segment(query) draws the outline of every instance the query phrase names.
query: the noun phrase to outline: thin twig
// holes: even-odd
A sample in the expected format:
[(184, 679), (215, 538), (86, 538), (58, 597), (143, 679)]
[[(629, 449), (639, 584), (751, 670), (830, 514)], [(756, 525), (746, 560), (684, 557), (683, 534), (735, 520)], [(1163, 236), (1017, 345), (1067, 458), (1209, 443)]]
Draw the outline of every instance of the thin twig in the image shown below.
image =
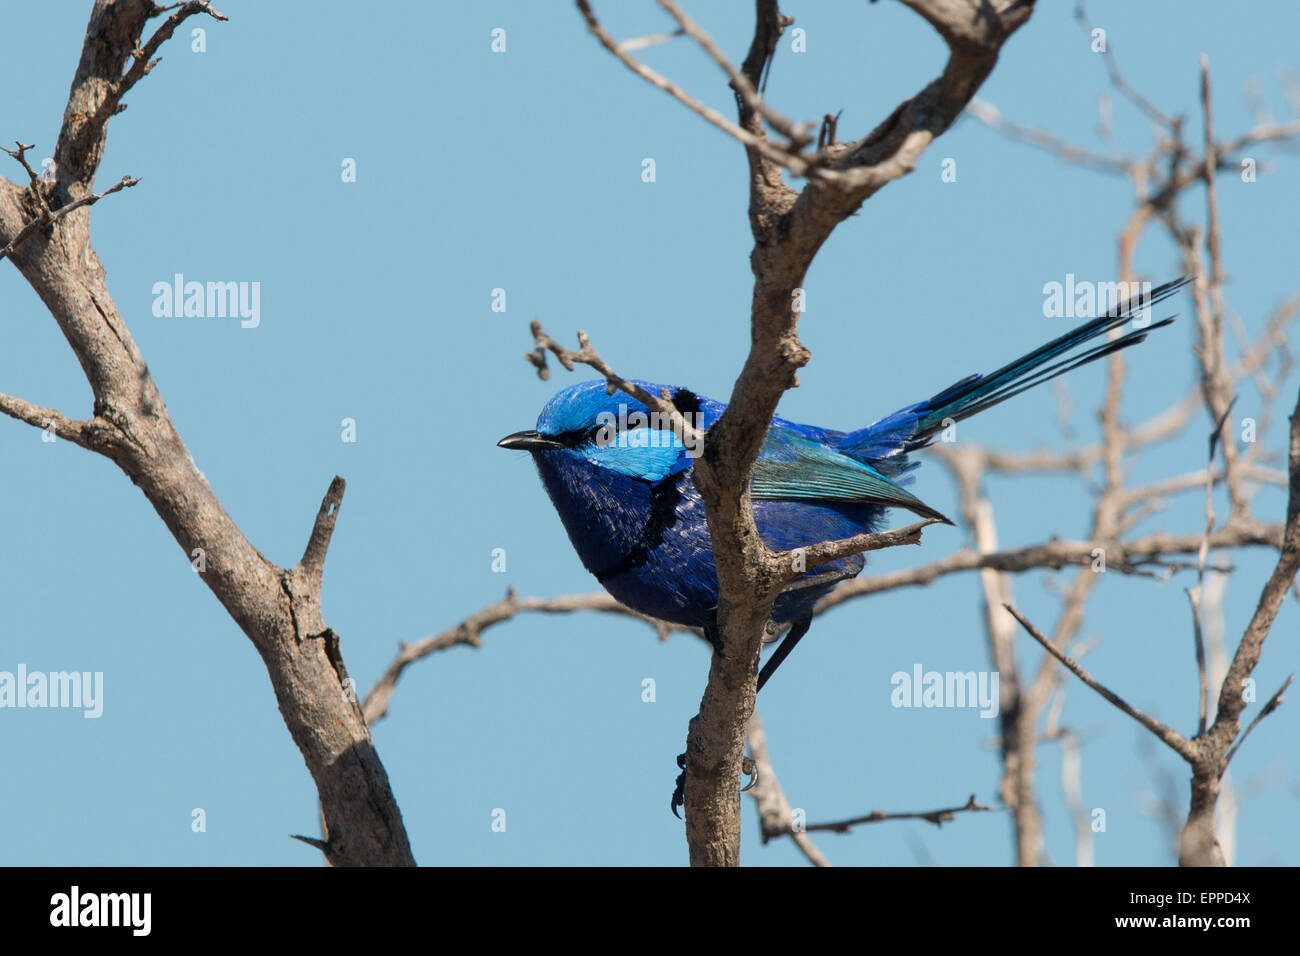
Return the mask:
[(1094, 679), (1081, 667), (1062, 652), (1012, 606), (1007, 603), (1006, 608), (1038, 643), (1077, 677), (1113, 705), (1137, 721), (1187, 761), (1195, 760), (1195, 749), (1189, 741), (1176, 731), (1157, 720), (1135, 709)]
[(88, 195), (73, 201), (46, 215), (28, 222), (0, 252), (0, 260), (9, 256), (18, 245), (36, 231), (61, 219), (71, 212), (82, 207), (93, 205), (101, 199), (138, 183), (141, 179), (124, 176), (118, 183), (100, 193)]
[(700, 101), (675, 83), (632, 56), (612, 37), (596, 17), (587, 0), (576, 0), (578, 8), (586, 21), (589, 30), (608, 51), (633, 72), (657, 88), (668, 94), (710, 124), (798, 176), (808, 175), (812, 171), (810, 162), (796, 154), (773, 145), (765, 138), (751, 133)]
[(1106, 156), (1066, 142), (1048, 131), (1024, 125), (1005, 119), (993, 103), (973, 98), (964, 111), (986, 126), (1012, 140), (1029, 144), (1052, 153), (1065, 162), (1088, 167), (1104, 173), (1131, 175), (1135, 165), (1132, 159)]
[(727, 57), (710, 36), (682, 10), (674, 0), (658, 0), (660, 6), (676, 20), (682, 30), (693, 39), (727, 75), (731, 85), (747, 107), (761, 115), (771, 127), (790, 141), (791, 151), (796, 152), (814, 141), (810, 132), (811, 124), (798, 125), (768, 105), (758, 93), (750, 81)]
[(662, 641), (675, 631), (692, 632), (691, 629), (650, 618), (631, 610), (606, 593), (601, 592), (549, 598), (520, 598), (511, 588), (504, 599), (484, 607), (457, 624), (439, 633), (409, 644), (403, 642), (397, 655), (381, 677), (366, 695), (362, 706), (367, 722), (372, 726), (387, 714), (392, 694), (400, 677), (408, 666), (438, 651), (461, 645), (477, 648), (482, 646), (481, 635), (485, 630), (525, 612), (560, 614), (589, 610), (635, 618), (652, 626)]
[(577, 364), (587, 365), (603, 376), (608, 383), (607, 392), (612, 395), (616, 391), (622, 391), (651, 409), (667, 417), (672, 428), (682, 436), (687, 447), (701, 448), (705, 435), (685, 419), (665, 390), (660, 396), (654, 396), (638, 385), (619, 376), (590, 344), (587, 334), (583, 331), (578, 331), (579, 350), (575, 352), (564, 348), (547, 335), (538, 321), (534, 320), (529, 324), (535, 345), (534, 351), (525, 354), (525, 359), (537, 368), (539, 378), (545, 380), (549, 378), (546, 356), (548, 351), (554, 354), (567, 371), (573, 371)]
[(804, 828), (808, 832), (826, 831), (840, 833), (849, 833), (854, 826), (890, 821), (913, 819), (923, 820), (938, 826), (955, 819), (957, 814), (969, 812), (997, 812), (998, 808), (980, 805), (973, 793), (965, 805), (930, 811), (916, 812), (886, 812), (875, 810), (866, 815), (833, 822), (809, 824)]
[(1284, 682), (1250, 723), (1235, 744), (1228, 751), (1222, 759), (1219, 772), (1221, 776), (1226, 772), (1228, 765), (1233, 757), (1243, 744), (1248, 736), (1263, 718), (1275, 711), (1284, 701), (1284, 695), (1294, 678), (1294, 674), (1290, 674)]

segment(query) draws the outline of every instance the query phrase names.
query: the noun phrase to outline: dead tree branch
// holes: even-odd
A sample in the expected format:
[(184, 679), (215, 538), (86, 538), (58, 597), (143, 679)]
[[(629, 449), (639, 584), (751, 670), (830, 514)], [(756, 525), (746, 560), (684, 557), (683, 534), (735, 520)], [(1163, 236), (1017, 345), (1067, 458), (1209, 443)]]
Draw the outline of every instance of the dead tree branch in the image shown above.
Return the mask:
[(762, 843), (787, 835), (813, 866), (828, 867), (832, 865), (803, 829), (794, 827), (793, 811), (773, 767), (759, 713), (756, 708), (750, 717), (747, 729), (748, 748), (756, 767), (755, 782), (748, 792), (758, 811)]
[[(328, 861), (337, 865), (409, 865), (414, 863), (399, 809), (360, 709), (348, 687), (337, 635), (325, 625), (321, 612), (321, 579), (325, 554), (344, 488), (337, 477), (326, 494), (301, 563), (290, 569), (272, 563), (243, 535), (201, 472), (176, 429), (147, 366), (109, 292), (106, 273), (91, 245), (90, 208), (96, 200), (132, 184), (128, 178), (100, 194), (92, 187), (103, 155), (110, 118), (125, 108), (123, 97), (158, 64), (157, 51), (183, 21), (196, 14), (226, 19), (207, 2), (185, 2), (162, 8), (150, 0), (95, 0), (56, 146), (53, 183), (33, 182), (22, 188), (0, 178), (0, 238), (5, 254), (46, 305), (81, 364), (94, 396), (92, 417), (75, 422), (53, 410), (7, 396), (0, 398), (0, 410), (111, 459), (144, 494), (202, 579), (254, 645), (266, 665), (282, 715), (316, 784), (327, 834), (320, 846)], [(169, 15), (148, 39), (143, 39), (146, 22), (164, 12)]]
[(996, 808), (985, 806), (978, 803), (973, 793), (967, 802), (960, 806), (929, 811), (913, 812), (886, 812), (875, 810), (866, 815), (831, 822), (810, 824), (805, 828), (807, 832), (829, 831), (839, 833), (849, 833), (854, 826), (890, 821), (917, 819), (940, 826), (944, 823), (953, 821), (958, 813), (979, 812), (994, 812)]
[[(757, 0), (754, 38), (739, 75), (725, 67), (738, 93), (738, 124), (727, 122), (657, 74), (628, 57), (604, 31), (586, 0), (578, 0), (579, 10), (601, 44), (635, 72), (744, 144), (750, 168), (750, 221), (755, 243), (750, 259), (755, 278), (751, 311), (751, 349), (722, 416), (713, 426), (692, 474), (705, 503), (719, 584), (719, 621), (724, 654), (714, 656), (701, 709), (688, 734), (685, 795), (687, 835), (693, 865), (736, 865), (739, 845), (739, 778), (746, 724), (753, 707), (756, 665), (764, 627), (786, 570), (764, 547), (754, 524), (749, 489), (753, 466), (782, 393), (797, 384), (796, 373), (811, 357), (797, 335), (802, 280), (813, 258), (834, 228), (884, 185), (910, 172), (929, 143), (949, 128), (993, 68), (1003, 43), (1029, 19), (1034, 4), (1020, 0), (904, 0), (939, 32), (949, 47), (949, 60), (940, 76), (898, 107), (868, 135), (853, 143), (826, 142), (813, 161), (772, 143), (761, 121), (770, 112), (759, 106), (755, 94), (782, 30), (792, 21), (780, 13), (776, 0)], [(781, 168), (811, 178), (798, 193), (781, 182)]]
[(653, 627), (662, 641), (675, 631), (696, 633), (689, 629), (644, 616), (626, 607), (605, 592), (571, 595), (547, 599), (518, 597), (511, 588), (504, 599), (482, 608), (459, 623), (441, 632), (412, 643), (403, 642), (396, 657), (365, 697), (362, 707), (368, 724), (372, 726), (388, 714), (391, 698), (400, 677), (410, 665), (436, 652), (458, 646), (481, 647), (481, 636), (484, 631), (521, 613), (563, 614), (587, 610), (629, 617), (643, 621)]

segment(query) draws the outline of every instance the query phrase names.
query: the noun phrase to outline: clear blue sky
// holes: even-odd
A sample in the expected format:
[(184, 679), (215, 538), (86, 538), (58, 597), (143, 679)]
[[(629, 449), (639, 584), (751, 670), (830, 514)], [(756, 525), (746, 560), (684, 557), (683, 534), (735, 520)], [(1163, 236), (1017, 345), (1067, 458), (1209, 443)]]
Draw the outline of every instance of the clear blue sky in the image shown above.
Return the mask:
[[(226, 0), (227, 25), (205, 21), (207, 53), (192, 53), (184, 30), (112, 124), (100, 184), (130, 173), (142, 183), (95, 206), (93, 236), (112, 291), (196, 460), (250, 540), (275, 562), (295, 562), (332, 474), (349, 482), (325, 577), (325, 611), (359, 685), (369, 687), (402, 642), (441, 630), (506, 592), (553, 595), (593, 590), (525, 456), (495, 449), (496, 438), (532, 424), (547, 396), (576, 377), (540, 382), (522, 360), (533, 316), (559, 339), (583, 328), (623, 373), (726, 397), (748, 347), (749, 245), (742, 149), (627, 72), (595, 44), (570, 3), (260, 3)], [(0, 864), (319, 864), (319, 856), (286, 835), (316, 832), (315, 793), (254, 650), (212, 597), (137, 489), (109, 462), (7, 419), (0, 421), (0, 669), (103, 671), (103, 712), (0, 710)], [(682, 864), (683, 826), (667, 813), (675, 763), (707, 673), (706, 648), (680, 635), (663, 644), (635, 622), (577, 616), (519, 619), (409, 670), (375, 736), (422, 864)], [(1109, 279), (1129, 186), (1011, 143), (965, 119), (834, 235), (811, 269), (802, 335), (814, 357), (781, 412), (798, 421), (853, 428), (1058, 335), (1064, 320), (1042, 317), (1042, 286), (1067, 274)], [(894, 710), (888, 700), (895, 670), (987, 668), (975, 576), (851, 604), (821, 619), (761, 702), (774, 758), (790, 799), (814, 820), (997, 799), (996, 724), (963, 710)], [(1296, 66), (1294, 5), (1112, 0), (1091, 5), (1131, 80), (1165, 110), (1195, 115), (1198, 54), (1211, 56), (1222, 136), (1251, 123), (1244, 92), (1254, 78), (1284, 118), (1279, 70)], [(841, 136), (860, 135), (941, 70), (945, 48), (930, 28), (898, 3), (791, 3), (808, 52), (779, 52), (768, 89), (775, 106), (800, 119), (842, 109)], [(1090, 670), (1136, 704), (1186, 732), (1194, 731), (1196, 683), (1184, 578), (1162, 585), (1108, 573), (1089, 605)], [(1169, 863), (1167, 835), (1148, 810), (1161, 777), (1172, 777), (1179, 811), (1185, 809), (1187, 769), (1123, 715), (1074, 684), (1065, 719), (1084, 734), (1083, 798), (1108, 813), (1096, 856), (1101, 865)], [(1012, 117), (1098, 149), (1095, 102), (1106, 76), (1065, 4), (1045, 4), (1010, 44), (981, 94)], [(0, 33), (0, 140), (30, 142), (46, 157), (57, 133), (90, 2), (7, 4)], [(1253, 333), (1275, 303), (1294, 292), (1300, 163), (1263, 149), (1276, 170), (1252, 184), (1221, 180), (1228, 301)], [(1263, 724), (1233, 765), (1248, 794), (1237, 837), (1240, 864), (1300, 863), (1298, 708), (1290, 703)], [(9, 264), (0, 264), (0, 390), (80, 416), (89, 413), (90, 391), (51, 317)], [(945, 825), (887, 824), (819, 840), (835, 863), (912, 865), (922, 853), (943, 865), (1005, 864), (1010, 858), (1009, 818), (993, 813)], [(1069, 478), (992, 481), (1003, 546), (1085, 534), (1088, 498)], [(1135, 421), (1181, 397), (1194, 381), (1191, 323), (1182, 321), (1132, 355), (1125, 411)], [(261, 282), (261, 323), (154, 317), (152, 287), (179, 272), (192, 279)], [(963, 425), (962, 438), (1015, 449), (1062, 447), (1049, 388)], [(732, 106), (719, 71), (681, 40), (645, 53), (648, 60), (727, 113)], [(1039, 783), (1051, 859), (1073, 863), (1073, 835), (1061, 798), (1058, 751), (1042, 746)], [(1240, 553), (1224, 606), (1228, 635), (1240, 635), (1274, 558)], [(1288, 601), (1256, 673), (1265, 696), (1297, 667), (1297, 607)], [(1134, 471), (1147, 480), (1202, 467), (1206, 422), (1184, 439), (1144, 452)], [(744, 56), (752, 15), (694, 2), (699, 19), (736, 58)], [(664, 30), (667, 18), (651, 2), (596, 5), (618, 37)], [(872, 556), (875, 571), (933, 560), (961, 546), (965, 530), (935, 528), (920, 548)], [(1069, 376), (1078, 441), (1091, 438), (1102, 373), (1096, 367)], [(1046, 571), (1015, 580), (1018, 603), (1045, 628), (1059, 608)], [(750, 865), (800, 862), (787, 840), (761, 847), (747, 801), (743, 860)], [(913, 489), (936, 508), (956, 509), (944, 468), (926, 463)], [(1174, 250), (1152, 232), (1137, 263), (1153, 279), (1177, 274)], [(1116, 135), (1133, 153), (1147, 150), (1149, 125), (1117, 102)], [(1201, 502), (1188, 494), (1145, 527), (1197, 529)], [(1284, 497), (1267, 489), (1255, 501), (1261, 517), (1279, 518)], [(1286, 404), (1264, 443), (1282, 450)], [(356, 419), (357, 443), (340, 441), (341, 419)], [(957, 159), (957, 182), (940, 182), (943, 158)], [(507, 573), (492, 573), (492, 549), (506, 548)], [(656, 159), (657, 182), (641, 182), (642, 158)], [(658, 702), (641, 702), (643, 678), (656, 679)], [(506, 29), (507, 52), (489, 51), (495, 27)], [(357, 182), (340, 182), (345, 157), (357, 160)], [(493, 808), (507, 810), (506, 833), (491, 832)], [(507, 312), (489, 310), (496, 287), (507, 289)], [(206, 811), (207, 832), (191, 832), (193, 809)], [(1238, 411), (1259, 406), (1247, 387)]]

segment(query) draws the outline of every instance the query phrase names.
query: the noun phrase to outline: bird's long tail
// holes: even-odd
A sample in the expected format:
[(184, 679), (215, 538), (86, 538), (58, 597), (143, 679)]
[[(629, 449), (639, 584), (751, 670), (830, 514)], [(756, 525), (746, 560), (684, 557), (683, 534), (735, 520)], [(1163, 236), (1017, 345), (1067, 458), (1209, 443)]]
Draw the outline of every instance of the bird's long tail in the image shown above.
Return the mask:
[(947, 422), (960, 421), (1066, 372), (1143, 341), (1148, 333), (1174, 321), (1169, 318), (1126, 333), (1118, 338), (1075, 351), (1079, 347), (1123, 325), (1135, 316), (1172, 295), (1193, 279), (1185, 276), (1118, 304), (1102, 316), (1085, 323), (989, 374), (969, 376), (912, 408), (917, 417), (913, 434), (905, 441), (903, 450), (908, 451), (928, 444)]

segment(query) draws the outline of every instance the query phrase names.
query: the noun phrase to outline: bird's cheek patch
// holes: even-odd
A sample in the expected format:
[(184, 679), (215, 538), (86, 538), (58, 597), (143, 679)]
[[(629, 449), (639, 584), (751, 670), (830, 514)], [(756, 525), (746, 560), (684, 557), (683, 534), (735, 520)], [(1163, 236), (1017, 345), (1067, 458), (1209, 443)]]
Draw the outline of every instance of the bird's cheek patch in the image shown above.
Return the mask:
[(655, 483), (690, 466), (690, 459), (681, 445), (674, 442), (656, 443), (648, 440), (644, 445), (639, 441), (635, 443), (619, 442), (604, 446), (596, 445), (589, 446), (583, 450), (583, 456), (594, 465), (628, 476)]

